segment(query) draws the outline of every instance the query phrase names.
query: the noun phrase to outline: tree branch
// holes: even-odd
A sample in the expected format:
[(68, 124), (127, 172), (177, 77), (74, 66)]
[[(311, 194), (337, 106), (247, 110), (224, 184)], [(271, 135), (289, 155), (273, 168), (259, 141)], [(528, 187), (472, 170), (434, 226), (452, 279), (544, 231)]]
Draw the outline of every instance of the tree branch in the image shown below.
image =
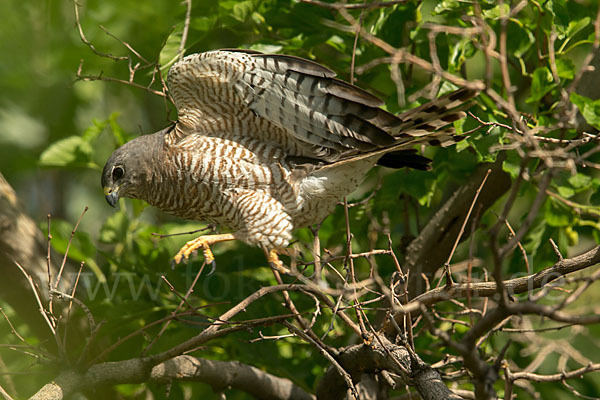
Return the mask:
[(157, 365), (152, 369), (150, 379), (156, 382), (167, 382), (173, 380), (195, 381), (207, 383), (212, 386), (214, 390), (229, 388), (241, 390), (257, 398), (264, 399), (285, 399), (314, 400), (315, 396), (307, 392), (289, 380), (275, 376), (252, 366), (235, 361), (228, 362), (203, 359), (185, 355), (181, 355)]
[[(410, 352), (404, 347), (393, 344), (384, 335), (378, 335), (379, 340), (373, 340), (369, 343), (364, 343), (348, 347), (340, 352), (337, 358), (339, 363), (351, 376), (354, 382), (359, 382), (365, 373), (372, 374), (382, 370), (390, 371), (397, 375), (404, 383), (411, 382), (417, 389), (422, 398), (427, 400), (440, 399), (461, 399), (448, 389), (442, 380), (438, 372), (418, 358), (416, 354)], [(330, 366), (319, 382), (317, 389), (317, 398), (333, 400), (345, 398), (347, 387), (342, 377), (335, 367)], [(404, 372), (408, 370), (408, 375)]]

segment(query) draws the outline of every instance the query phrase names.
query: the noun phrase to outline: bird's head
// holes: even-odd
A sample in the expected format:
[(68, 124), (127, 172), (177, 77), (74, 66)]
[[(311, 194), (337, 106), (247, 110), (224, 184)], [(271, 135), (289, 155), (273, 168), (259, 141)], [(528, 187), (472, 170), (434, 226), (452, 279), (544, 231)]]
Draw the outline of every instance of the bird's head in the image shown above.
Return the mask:
[(161, 139), (162, 131), (155, 134), (148, 135), (144, 135), (132, 140), (114, 151), (104, 166), (101, 178), (101, 182), (106, 200), (111, 206), (115, 207), (120, 197), (138, 198), (142, 198), (149, 179), (152, 179), (152, 166), (160, 145), (157, 139)]
[(130, 147), (126, 144), (115, 151), (108, 160), (105, 165), (102, 173), (101, 182), (107, 202), (113, 207), (115, 207), (120, 197), (127, 197), (128, 192), (137, 185), (135, 170), (132, 168)]

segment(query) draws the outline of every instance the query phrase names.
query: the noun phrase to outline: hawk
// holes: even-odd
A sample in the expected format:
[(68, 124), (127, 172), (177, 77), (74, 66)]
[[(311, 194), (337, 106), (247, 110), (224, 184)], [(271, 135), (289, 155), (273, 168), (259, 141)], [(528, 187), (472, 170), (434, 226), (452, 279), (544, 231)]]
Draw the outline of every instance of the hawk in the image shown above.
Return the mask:
[(178, 122), (158, 132), (137, 137), (114, 151), (104, 167), (101, 180), (107, 202), (114, 207), (121, 196), (142, 199), (164, 211), (186, 219), (198, 220), (220, 225), (230, 229), (232, 233), (201, 236), (188, 242), (173, 259), (178, 263), (199, 249), (203, 250), (206, 262), (215, 261), (209, 247), (216, 242), (238, 239), (263, 249), (271, 263), (279, 269), (283, 266), (276, 255), (288, 246), (294, 229), (321, 222), (333, 209), (342, 197), (354, 191), (368, 171), (376, 164), (397, 168), (429, 169), (429, 159), (416, 154), (415, 144), (450, 146), (464, 137), (455, 135), (451, 123), (466, 116), (464, 112), (477, 91), (463, 88), (399, 115), (394, 115), (380, 108), (383, 102), (368, 92), (336, 78), (333, 71), (313, 61), (286, 55), (266, 54), (245, 50), (219, 50), (190, 55), (173, 65), (168, 74), (168, 86), (178, 112)]

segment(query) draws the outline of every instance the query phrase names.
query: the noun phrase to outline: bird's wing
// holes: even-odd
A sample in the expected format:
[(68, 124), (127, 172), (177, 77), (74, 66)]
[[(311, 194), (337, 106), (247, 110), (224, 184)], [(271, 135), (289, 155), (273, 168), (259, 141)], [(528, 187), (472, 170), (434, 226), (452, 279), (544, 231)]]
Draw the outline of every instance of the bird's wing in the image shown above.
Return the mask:
[[(464, 91), (453, 97), (439, 98), (436, 104), (429, 104), (403, 114), (396, 116), (380, 108), (382, 101), (362, 89), (335, 78), (335, 72), (315, 62), (292, 56), (264, 54), (250, 51), (230, 50), (221, 50), (191, 55), (173, 66), (169, 74), (169, 86), (177, 107), (182, 127), (176, 132), (179, 136), (188, 132), (217, 134), (216, 129), (244, 125), (245, 119), (259, 118), (277, 127), (298, 142), (313, 150), (302, 155), (334, 159), (342, 154), (370, 152), (397, 145), (399, 139), (403, 142), (426, 142), (436, 139), (432, 137), (422, 138), (432, 130), (437, 130), (464, 116), (457, 108), (473, 95)], [(443, 138), (450, 137), (452, 133), (444, 132)]]

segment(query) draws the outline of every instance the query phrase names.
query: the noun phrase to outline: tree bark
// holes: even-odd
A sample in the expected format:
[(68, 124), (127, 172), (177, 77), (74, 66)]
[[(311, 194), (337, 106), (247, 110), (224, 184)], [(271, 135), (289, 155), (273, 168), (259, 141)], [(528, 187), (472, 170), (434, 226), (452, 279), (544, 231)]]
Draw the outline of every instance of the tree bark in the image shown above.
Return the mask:
[(244, 391), (261, 400), (314, 400), (315, 397), (289, 380), (272, 375), (255, 367), (235, 361), (231, 362), (217, 361), (182, 355), (168, 360), (152, 367), (153, 359), (149, 357), (97, 364), (91, 367), (85, 373), (78, 373), (74, 371), (66, 371), (62, 373), (52, 382), (47, 384), (34, 395), (29, 400), (61, 400), (73, 394), (83, 390), (89, 390), (106, 385), (113, 385), (121, 383), (134, 383), (151, 382), (164, 383), (176, 380), (203, 382), (209, 384), (217, 392), (231, 388)]
[(151, 374), (151, 380), (159, 382), (164, 382), (174, 379), (204, 382), (212, 386), (215, 391), (219, 391), (229, 388), (233, 388), (244, 391), (258, 399), (273, 400), (315, 400), (314, 396), (293, 383), (292, 381), (272, 375), (253, 366), (236, 361), (219, 361), (203, 359), (190, 356), (182, 355), (167, 361), (154, 367)]
[[(414, 385), (423, 399), (462, 399), (447, 388), (438, 372), (418, 358), (416, 354), (411, 355), (406, 348), (392, 343), (382, 335), (378, 335), (378, 338), (373, 338), (370, 344), (363, 343), (358, 345), (351, 346), (341, 351), (336, 360), (352, 378), (354, 383), (373, 384), (363, 377), (366, 373), (373, 375), (383, 370), (391, 372), (399, 377), (400, 382), (409, 382)], [(342, 400), (346, 398), (347, 387), (344, 380), (336, 368), (330, 366), (320, 381), (317, 388), (317, 399), (330, 400)], [(380, 388), (385, 382), (380, 382)], [(387, 386), (385, 392), (391, 388)], [(368, 392), (373, 393), (374, 389)]]

